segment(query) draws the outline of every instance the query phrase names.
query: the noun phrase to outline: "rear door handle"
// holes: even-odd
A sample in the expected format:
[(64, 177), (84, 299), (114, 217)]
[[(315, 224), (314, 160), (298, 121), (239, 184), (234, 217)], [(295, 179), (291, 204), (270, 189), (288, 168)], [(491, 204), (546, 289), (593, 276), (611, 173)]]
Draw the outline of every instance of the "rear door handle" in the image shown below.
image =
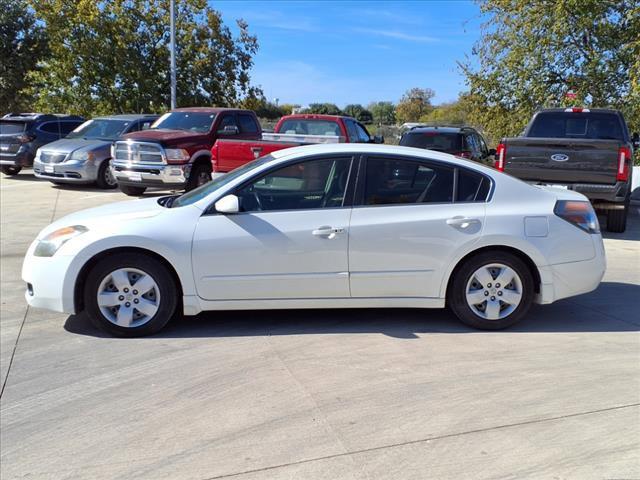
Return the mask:
[(334, 238), (336, 235), (344, 232), (344, 228), (337, 228), (329, 226), (321, 226), (311, 232), (315, 236), (326, 237), (330, 239)]
[(446, 223), (451, 226), (458, 227), (462, 229), (465, 229), (473, 225), (476, 225), (480, 223), (480, 220), (476, 218), (470, 218), (461, 216), (457, 216), (446, 220)]

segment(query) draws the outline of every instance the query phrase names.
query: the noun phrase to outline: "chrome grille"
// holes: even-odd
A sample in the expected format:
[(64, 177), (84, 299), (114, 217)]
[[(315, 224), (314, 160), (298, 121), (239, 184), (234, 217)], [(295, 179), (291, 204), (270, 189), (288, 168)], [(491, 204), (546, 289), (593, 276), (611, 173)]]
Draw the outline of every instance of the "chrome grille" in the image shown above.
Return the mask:
[(124, 141), (122, 142), (116, 142), (114, 149), (114, 160), (119, 161), (123, 161), (133, 163), (163, 163), (164, 159), (162, 147), (156, 144), (141, 142), (137, 142), (133, 141), (129, 142)]
[(66, 153), (62, 153), (48, 152), (41, 151), (40, 156), (40, 161), (43, 163), (59, 163), (63, 161), (66, 157)]

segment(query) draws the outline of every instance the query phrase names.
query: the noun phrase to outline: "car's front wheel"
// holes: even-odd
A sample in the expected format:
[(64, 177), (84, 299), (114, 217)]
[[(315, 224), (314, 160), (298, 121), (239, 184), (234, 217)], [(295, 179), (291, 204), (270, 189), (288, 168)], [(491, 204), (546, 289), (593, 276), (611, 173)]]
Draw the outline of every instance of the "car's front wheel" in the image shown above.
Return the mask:
[(165, 326), (175, 313), (178, 302), (178, 291), (172, 276), (164, 265), (152, 257), (141, 254), (126, 253), (111, 255), (99, 261), (90, 271), (85, 285), (84, 296), (85, 309), (92, 322), (99, 328), (115, 336), (135, 337), (149, 335), (157, 332)]
[(15, 175), (19, 174), (19, 173), (22, 169), (21, 167), (13, 166), (6, 166), (6, 165), (1, 167), (1, 171), (6, 175), (12, 176)]
[(448, 292), (448, 303), (451, 309), (462, 322), (475, 328), (493, 330), (509, 327), (523, 318), (531, 306), (535, 293), (533, 276), (527, 265), (517, 256), (506, 252), (494, 251), (487, 251), (472, 257), (465, 261), (455, 273)]
[(117, 182), (111, 171), (110, 166), (110, 161), (106, 158), (101, 164), (98, 170), (96, 181), (97, 188), (106, 189), (112, 189), (117, 187)]
[(125, 185), (119, 185), (120, 189), (125, 195), (130, 196), (139, 196), (143, 195), (146, 190), (146, 187), (141, 187)]

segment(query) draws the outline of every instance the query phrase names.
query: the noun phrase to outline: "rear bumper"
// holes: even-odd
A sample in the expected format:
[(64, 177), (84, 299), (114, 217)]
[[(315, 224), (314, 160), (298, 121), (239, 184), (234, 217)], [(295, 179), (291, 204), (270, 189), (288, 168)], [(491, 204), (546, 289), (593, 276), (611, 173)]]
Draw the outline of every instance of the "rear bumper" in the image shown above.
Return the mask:
[(191, 164), (173, 164), (169, 165), (165, 164), (150, 165), (146, 164), (134, 164), (112, 161), (111, 166), (112, 173), (119, 184), (124, 185), (147, 187), (170, 188), (184, 188), (191, 170)]
[(590, 260), (557, 264), (539, 268), (543, 282), (538, 303), (548, 304), (558, 300), (579, 295), (593, 291), (599, 286), (606, 270), (606, 259), (602, 237), (598, 235), (592, 235), (595, 253), (594, 257)]
[(570, 188), (584, 195), (596, 206), (600, 203), (614, 203), (621, 204), (621, 208), (623, 207), (630, 194), (630, 182), (618, 182), (614, 185), (582, 184), (575, 184)]
[(34, 175), (38, 178), (59, 182), (70, 183), (91, 183), (97, 181), (98, 165), (93, 162), (73, 163), (75, 162), (47, 163), (43, 163), (36, 160), (33, 165)]

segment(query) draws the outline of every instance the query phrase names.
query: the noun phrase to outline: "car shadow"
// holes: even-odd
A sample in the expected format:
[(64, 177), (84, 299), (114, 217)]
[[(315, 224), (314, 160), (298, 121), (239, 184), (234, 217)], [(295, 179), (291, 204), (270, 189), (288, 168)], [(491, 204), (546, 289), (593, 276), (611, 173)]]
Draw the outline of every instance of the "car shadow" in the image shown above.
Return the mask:
[(3, 181), (28, 181), (45, 182), (49, 180), (37, 178), (32, 172), (24, 172), (22, 171), (16, 175), (8, 175), (2, 174)]
[(629, 211), (627, 219), (627, 227), (624, 233), (615, 233), (607, 231), (605, 227), (606, 225), (606, 216), (601, 213), (598, 214), (598, 218), (601, 228), (603, 238), (607, 239), (628, 240), (640, 240), (640, 204), (633, 201), (629, 208)]
[[(594, 292), (544, 306), (534, 305), (526, 318), (515, 326), (503, 331), (481, 331), (462, 325), (448, 309), (340, 309), (229, 311), (205, 312), (193, 317), (186, 317), (172, 321), (161, 332), (150, 338), (189, 338), (293, 335), (378, 333), (398, 339), (416, 339), (420, 334), (439, 333), (465, 333), (488, 334), (510, 333), (615, 332), (631, 332), (640, 331), (640, 320), (625, 317), (624, 312), (615, 310), (615, 305), (633, 305), (640, 294), (640, 285), (623, 283), (605, 282)], [(70, 333), (99, 337), (110, 336), (95, 328), (82, 313), (68, 317), (64, 327)]]

